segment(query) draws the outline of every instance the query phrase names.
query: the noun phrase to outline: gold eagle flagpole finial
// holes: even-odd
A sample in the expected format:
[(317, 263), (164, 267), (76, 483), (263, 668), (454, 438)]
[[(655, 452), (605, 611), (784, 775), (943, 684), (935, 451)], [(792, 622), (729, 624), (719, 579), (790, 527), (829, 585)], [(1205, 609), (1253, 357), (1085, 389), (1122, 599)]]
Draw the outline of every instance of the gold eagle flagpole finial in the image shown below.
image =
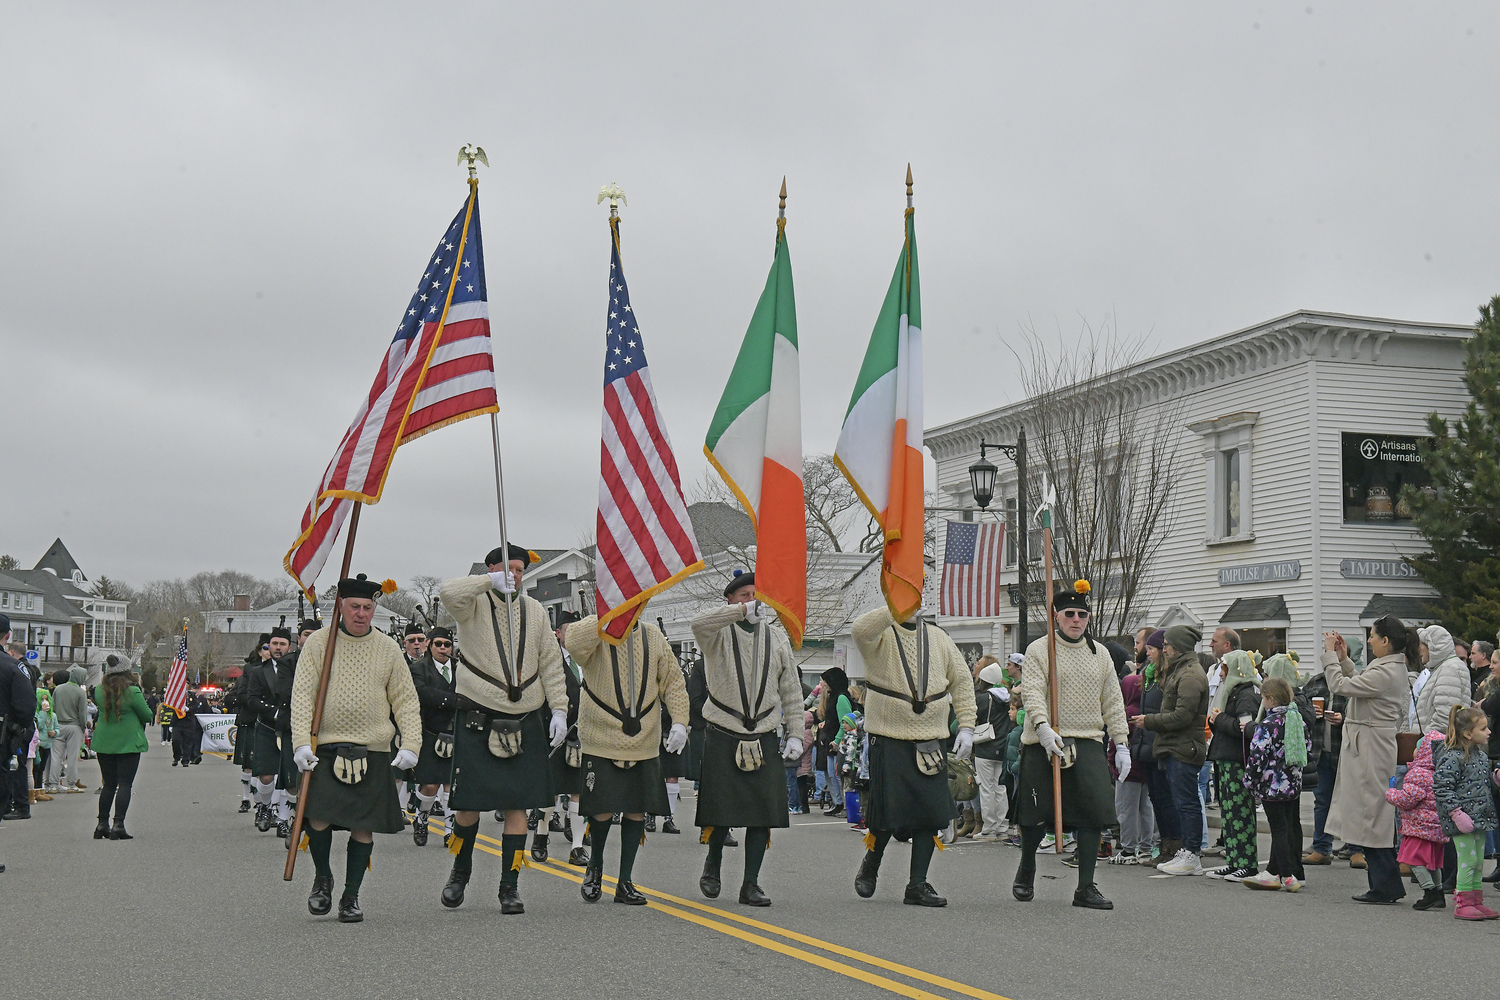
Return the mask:
[(603, 203), (608, 198), (610, 205), (610, 218), (618, 217), (617, 205), (628, 205), (624, 192), (614, 181), (601, 187), (595, 204)]
[(476, 145), (466, 144), (458, 151), (457, 164), (462, 165), (467, 161), (469, 176), (472, 180), (477, 177), (476, 161), (483, 164), (487, 167), (490, 166), (487, 156), (483, 148)]

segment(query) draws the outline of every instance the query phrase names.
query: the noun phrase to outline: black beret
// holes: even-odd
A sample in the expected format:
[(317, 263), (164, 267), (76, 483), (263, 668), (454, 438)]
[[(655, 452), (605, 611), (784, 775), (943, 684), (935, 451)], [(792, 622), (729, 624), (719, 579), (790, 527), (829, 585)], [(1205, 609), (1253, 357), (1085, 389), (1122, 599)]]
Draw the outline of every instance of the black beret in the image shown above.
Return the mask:
[(381, 584), (367, 579), (365, 574), (359, 574), (354, 578), (340, 579), (337, 588), (338, 597), (366, 599), (373, 600), (381, 593)]
[[(504, 562), (519, 561), (524, 566), (539, 562), (540, 558), (537, 554), (521, 546), (508, 542), (508, 559)], [(485, 566), (500, 564), (502, 550), (499, 546), (488, 552), (485, 558)]]
[(257, 642), (257, 645), (264, 645), (269, 642), (272, 633), (261, 633)]
[(748, 586), (755, 587), (754, 571), (746, 572), (737, 570), (726, 585), (723, 592), (726, 599), (733, 593), (743, 587)]
[(441, 626), (435, 626), (427, 632), (427, 636), (430, 641), (438, 639), (444, 639), (452, 641), (452, 636), (451, 632), (448, 628)]
[(321, 621), (314, 619), (306, 619), (300, 623), (298, 629), (299, 633), (310, 631), (317, 631), (323, 627)]
[(274, 626), (270, 633), (270, 638), (281, 638), (290, 641), (292, 637), (291, 633), (287, 628)]
[(419, 635), (426, 635), (425, 631), (417, 622), (411, 622), (405, 627), (404, 636)]
[(1058, 611), (1068, 608), (1077, 608), (1090, 612), (1089, 596), (1091, 589), (1087, 581), (1081, 580), (1075, 582), (1073, 588), (1056, 593), (1053, 599), (1053, 611)]

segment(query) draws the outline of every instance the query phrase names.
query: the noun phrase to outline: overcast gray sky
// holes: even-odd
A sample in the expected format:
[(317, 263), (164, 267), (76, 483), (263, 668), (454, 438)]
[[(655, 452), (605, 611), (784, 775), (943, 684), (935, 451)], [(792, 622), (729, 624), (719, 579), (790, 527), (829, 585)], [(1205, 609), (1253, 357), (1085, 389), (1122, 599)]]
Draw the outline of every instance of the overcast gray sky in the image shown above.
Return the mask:
[[(1007, 339), (1026, 323), (1071, 333), (1108, 315), (1161, 349), (1183, 346), (1304, 307), (1405, 319), (1467, 322), (1499, 286), (1496, 65), (1500, 10), (1494, 3), (656, 4), (9, 4), (0, 9), (0, 347), (9, 487), (0, 503), (0, 548), (30, 566), (60, 534), (87, 571), (133, 582), (231, 567), (275, 577), (312, 490), (366, 390), (429, 252), (466, 194), (456, 148), (475, 141), (489, 152), (481, 193), (512, 535), (532, 547), (571, 546), (592, 529), (596, 497), (607, 225), (595, 193), (608, 180), (624, 187), (623, 257), (659, 397), (686, 480), (703, 475), (702, 438), (771, 262), (777, 189), (785, 173), (801, 342), (805, 451), (831, 452), (873, 321), (900, 249), (905, 164), (913, 164), (922, 270), (928, 426), (1010, 401)], [(373, 576), (454, 575), (492, 545), (496, 534), (487, 420), (469, 420), (399, 451), (382, 502), (364, 514), (355, 566)]]

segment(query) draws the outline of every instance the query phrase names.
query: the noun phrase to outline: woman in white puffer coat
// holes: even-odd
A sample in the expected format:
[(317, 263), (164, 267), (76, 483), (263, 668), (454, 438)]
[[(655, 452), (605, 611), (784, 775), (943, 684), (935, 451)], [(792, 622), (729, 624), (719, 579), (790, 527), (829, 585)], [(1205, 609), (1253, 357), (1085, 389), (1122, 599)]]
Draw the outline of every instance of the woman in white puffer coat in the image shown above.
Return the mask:
[(1446, 730), (1451, 706), (1467, 707), (1472, 702), (1469, 669), (1456, 654), (1451, 634), (1441, 626), (1434, 625), (1418, 629), (1430, 673), (1416, 698), (1417, 723), (1423, 733), (1435, 728), (1441, 731)]

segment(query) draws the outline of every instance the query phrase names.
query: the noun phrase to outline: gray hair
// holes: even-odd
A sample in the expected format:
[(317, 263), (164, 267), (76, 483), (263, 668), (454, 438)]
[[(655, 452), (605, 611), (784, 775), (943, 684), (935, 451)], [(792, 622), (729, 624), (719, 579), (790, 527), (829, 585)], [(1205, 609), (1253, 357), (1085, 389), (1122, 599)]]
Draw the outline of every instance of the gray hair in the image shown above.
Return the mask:
[(24, 659), (27, 651), (24, 643), (14, 642), (10, 642), (5, 645), (6, 651), (18, 659)]

